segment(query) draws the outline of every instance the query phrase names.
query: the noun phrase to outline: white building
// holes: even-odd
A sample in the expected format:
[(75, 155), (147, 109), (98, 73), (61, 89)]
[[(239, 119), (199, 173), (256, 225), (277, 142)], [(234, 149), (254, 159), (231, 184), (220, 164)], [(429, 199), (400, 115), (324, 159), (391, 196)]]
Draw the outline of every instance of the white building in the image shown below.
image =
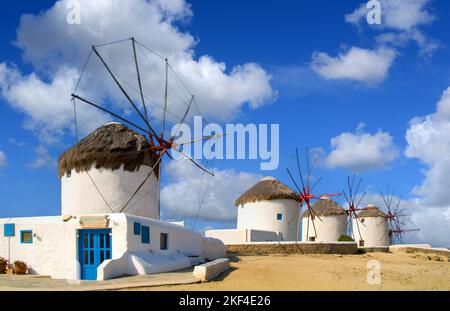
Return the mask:
[(302, 217), (302, 241), (307, 242), (331, 242), (338, 241), (339, 237), (346, 233), (347, 216), (344, 209), (337, 203), (326, 196), (324, 196), (317, 201), (311, 206), (315, 213), (311, 213), (309, 209), (306, 209)]
[(352, 221), (352, 228), (354, 237), (359, 247), (368, 247), (389, 246), (390, 244), (389, 228), (387, 215), (378, 208), (371, 204), (370, 204), (358, 213), (358, 221), (355, 217)]
[(297, 240), (298, 233), (299, 217), (298, 211), (299, 203), (297, 194), (287, 186), (272, 177), (265, 177), (238, 198), (235, 202), (237, 209), (237, 229), (213, 230), (208, 231), (204, 234), (209, 237), (214, 237), (221, 240), (226, 244), (233, 244), (245, 242), (278, 241), (293, 241)]
[(157, 183), (159, 176), (152, 174), (134, 196), (132, 195), (149, 174), (154, 161), (150, 156), (149, 146), (144, 137), (119, 123), (110, 123), (99, 128), (63, 154), (60, 158), (58, 167), (62, 190), (62, 211), (61, 216), (0, 219), (0, 256), (7, 258), (11, 263), (15, 260), (23, 260), (30, 266), (29, 273), (49, 276), (53, 278), (74, 279), (102, 280), (123, 275), (147, 274), (170, 271), (188, 267), (204, 260), (212, 260), (226, 255), (225, 245), (219, 240), (203, 237), (196, 233), (185, 229), (182, 225), (160, 221)]

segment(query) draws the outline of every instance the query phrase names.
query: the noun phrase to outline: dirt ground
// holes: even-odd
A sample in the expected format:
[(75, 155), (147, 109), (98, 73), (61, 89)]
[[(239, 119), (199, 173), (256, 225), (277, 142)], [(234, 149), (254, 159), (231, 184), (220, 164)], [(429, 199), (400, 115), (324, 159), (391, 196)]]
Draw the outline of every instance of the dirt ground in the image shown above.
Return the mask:
[[(202, 290), (450, 290), (450, 262), (448, 257), (430, 254), (382, 253), (371, 253), (362, 255), (281, 255), (259, 256), (242, 256), (236, 259), (231, 263), (232, 269), (222, 275), (216, 280), (211, 282), (192, 284), (138, 288), (132, 290), (185, 290), (189, 291)], [(381, 284), (368, 284), (367, 277), (370, 270), (367, 266), (371, 260), (379, 261), (381, 274)]]

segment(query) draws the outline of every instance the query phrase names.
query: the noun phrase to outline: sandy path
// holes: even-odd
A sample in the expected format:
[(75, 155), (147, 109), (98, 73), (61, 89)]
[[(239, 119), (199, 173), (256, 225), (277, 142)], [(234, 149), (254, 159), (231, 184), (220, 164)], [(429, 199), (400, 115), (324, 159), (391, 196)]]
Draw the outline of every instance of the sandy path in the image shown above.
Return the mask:
[[(136, 290), (450, 290), (450, 265), (449, 258), (442, 256), (419, 254), (402, 254), (373, 253), (362, 255), (299, 255), (243, 256), (236, 262), (232, 262), (233, 270), (219, 280), (208, 283), (140, 288)], [(368, 285), (367, 280), (367, 274), (369, 270), (366, 266), (369, 260), (378, 260), (381, 266), (381, 285)]]

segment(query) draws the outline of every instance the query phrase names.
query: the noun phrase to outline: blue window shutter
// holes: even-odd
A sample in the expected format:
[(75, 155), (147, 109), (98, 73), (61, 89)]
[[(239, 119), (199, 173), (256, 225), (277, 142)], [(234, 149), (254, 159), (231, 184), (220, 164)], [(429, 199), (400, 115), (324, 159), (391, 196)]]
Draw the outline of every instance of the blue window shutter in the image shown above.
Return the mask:
[(134, 222), (134, 235), (140, 235), (141, 233), (141, 224), (137, 222)]
[(15, 224), (4, 224), (4, 236), (7, 237), (11, 237), (15, 236)]
[(282, 220), (282, 213), (278, 213), (277, 216), (277, 220)]
[(141, 226), (141, 242), (145, 244), (150, 244), (150, 228), (147, 226)]

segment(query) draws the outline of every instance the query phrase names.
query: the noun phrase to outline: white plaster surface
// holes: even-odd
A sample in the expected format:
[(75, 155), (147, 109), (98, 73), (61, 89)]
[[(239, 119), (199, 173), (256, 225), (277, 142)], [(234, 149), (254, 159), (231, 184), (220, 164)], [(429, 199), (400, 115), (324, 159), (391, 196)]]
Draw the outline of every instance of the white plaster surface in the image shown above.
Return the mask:
[[(314, 220), (310, 217), (302, 217), (302, 229), (301, 240), (306, 242), (311, 237), (315, 237), (315, 241), (319, 242), (324, 241), (337, 241), (341, 235), (346, 233), (347, 215), (330, 215), (328, 216), (320, 216), (321, 220), (316, 217), (315, 216)], [(314, 231), (313, 222), (315, 226), (316, 231)]]
[(248, 229), (223, 229), (221, 230), (209, 230), (205, 232), (205, 236), (215, 238), (222, 241), (226, 245), (232, 244), (249, 242), (268, 241), (280, 241), (281, 239), (280, 234), (276, 232)]
[[(105, 262), (106, 270), (98, 269), (98, 273), (104, 279), (111, 275), (116, 275), (124, 271), (131, 271), (143, 272), (154, 271), (161, 272), (179, 268), (191, 263), (190, 256), (199, 256), (213, 260), (222, 256), (226, 251), (225, 244), (215, 239), (206, 239), (197, 233), (186, 229), (180, 225), (138, 216), (120, 213), (118, 214), (95, 214), (95, 216), (105, 216), (109, 218), (108, 226), (112, 231), (112, 259), (109, 264)], [(29, 273), (49, 276), (60, 279), (80, 279), (80, 267), (78, 261), (78, 247), (77, 230), (82, 228), (79, 222), (80, 217), (76, 216), (67, 222), (63, 222), (61, 216), (52, 216), (48, 217), (35, 217), (0, 219), (0, 256), (7, 258), (11, 261), (22, 260), (32, 267)], [(140, 235), (134, 235), (134, 221), (150, 227), (150, 244), (143, 244)], [(34, 235), (32, 244), (20, 244), (20, 230), (32, 230)], [(9, 238), (3, 236), (3, 223), (15, 223), (16, 236)], [(160, 233), (168, 233), (168, 250), (160, 250)], [(123, 264), (130, 265), (125, 268)]]
[[(360, 219), (364, 221), (364, 226), (356, 218), (352, 219), (352, 228), (355, 240), (359, 244), (359, 240), (364, 240), (364, 247), (390, 246), (388, 222), (387, 218), (383, 217), (361, 217)], [(356, 221), (358, 221), (359, 231), (357, 226)]]
[(230, 269), (230, 260), (227, 258), (220, 258), (210, 262), (196, 266), (194, 269), (193, 274), (196, 278), (202, 281), (209, 281), (215, 278), (222, 273)]
[[(146, 177), (151, 170), (149, 166), (142, 165), (137, 171), (132, 172), (123, 170), (123, 167), (116, 170), (104, 169), (97, 169), (93, 166), (88, 173), (83, 171), (78, 173), (73, 169), (69, 177), (65, 174), (61, 179), (61, 185), (62, 215), (74, 215), (108, 213), (119, 213), (129, 199)], [(125, 213), (151, 218), (158, 218), (157, 178), (153, 173), (139, 191), (126, 207)], [(95, 186), (96, 185), (105, 199), (100, 195)], [(111, 210), (105, 202), (106, 199), (111, 208)]]
[[(281, 240), (289, 241), (290, 240), (297, 240), (297, 234), (299, 217), (298, 208), (298, 202), (294, 200), (279, 199), (281, 200), (260, 201), (248, 203), (238, 206), (237, 229), (249, 229), (273, 232), (281, 234)], [(277, 216), (278, 212), (282, 214), (282, 219), (278, 221)]]

